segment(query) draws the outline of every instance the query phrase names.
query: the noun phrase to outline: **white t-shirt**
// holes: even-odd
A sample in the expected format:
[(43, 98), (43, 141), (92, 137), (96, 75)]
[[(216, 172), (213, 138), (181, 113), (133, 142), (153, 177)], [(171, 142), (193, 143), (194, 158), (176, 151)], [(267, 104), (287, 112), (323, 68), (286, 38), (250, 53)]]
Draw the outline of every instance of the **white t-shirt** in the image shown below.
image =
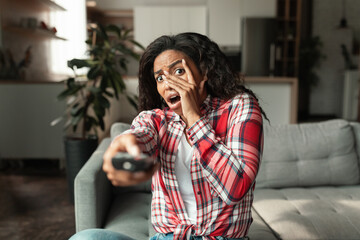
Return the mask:
[(197, 210), (196, 205), (196, 201), (192, 184), (190, 170), (190, 165), (194, 150), (194, 147), (190, 146), (186, 139), (185, 132), (181, 138), (178, 148), (175, 165), (175, 174), (178, 181), (181, 196), (184, 202), (187, 213), (192, 224), (196, 224)]

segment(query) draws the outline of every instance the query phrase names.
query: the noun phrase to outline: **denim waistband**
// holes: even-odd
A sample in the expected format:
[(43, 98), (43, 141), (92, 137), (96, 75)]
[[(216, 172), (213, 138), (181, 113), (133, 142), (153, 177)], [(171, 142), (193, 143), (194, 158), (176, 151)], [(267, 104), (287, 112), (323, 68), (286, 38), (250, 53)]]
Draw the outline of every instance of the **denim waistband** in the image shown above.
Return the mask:
[[(150, 238), (150, 240), (172, 240), (173, 238), (173, 233), (169, 233), (165, 234), (161, 233), (157, 233), (156, 235)], [(248, 237), (236, 238), (229, 238), (218, 236), (220, 237), (216, 237), (215, 236), (216, 240), (246, 240), (250, 239)], [(202, 237), (200, 236), (191, 236), (190, 240), (202, 240)]]

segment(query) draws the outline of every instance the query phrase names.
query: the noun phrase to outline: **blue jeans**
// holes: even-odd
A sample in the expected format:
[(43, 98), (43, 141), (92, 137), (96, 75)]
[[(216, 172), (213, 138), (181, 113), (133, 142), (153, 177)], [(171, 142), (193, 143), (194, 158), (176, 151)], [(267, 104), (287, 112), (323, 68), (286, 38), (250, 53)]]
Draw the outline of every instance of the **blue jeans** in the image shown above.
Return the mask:
[[(165, 234), (161, 233), (157, 233), (155, 236), (150, 238), (149, 240), (173, 240), (173, 234), (171, 233)], [(223, 237), (219, 236), (221, 237), (216, 237), (217, 240), (244, 240), (248, 238), (227, 238)], [(191, 240), (200, 240), (203, 238), (200, 236), (191, 236)]]
[(69, 240), (134, 240), (134, 239), (122, 234), (108, 230), (102, 229), (87, 229), (82, 231), (81, 231), (72, 236)]
[[(72, 236), (69, 240), (134, 240), (134, 239), (120, 233), (114, 232), (109, 230), (101, 229), (88, 229), (79, 232)], [(165, 234), (161, 233), (158, 233), (154, 236), (149, 238), (151, 239), (148, 240), (172, 240), (173, 238), (173, 234), (171, 233)], [(236, 239), (232, 238), (216, 237), (217, 240), (244, 240), (247, 238), (240, 238)], [(190, 240), (200, 240), (203, 239), (199, 236), (194, 236), (190, 238), (192, 239)]]

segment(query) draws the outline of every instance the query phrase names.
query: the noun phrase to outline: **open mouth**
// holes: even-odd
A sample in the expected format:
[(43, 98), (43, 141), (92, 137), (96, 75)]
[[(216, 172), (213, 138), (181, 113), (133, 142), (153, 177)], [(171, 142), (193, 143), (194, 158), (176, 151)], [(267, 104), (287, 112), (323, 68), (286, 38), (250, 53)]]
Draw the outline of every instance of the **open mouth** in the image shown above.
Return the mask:
[(175, 97), (171, 97), (170, 100), (171, 104), (175, 104), (180, 101), (181, 97), (180, 99), (180, 96), (173, 96)]
[(178, 103), (181, 99), (181, 97), (179, 95), (175, 94), (171, 96), (169, 96), (168, 100), (171, 104), (175, 105), (174, 104)]

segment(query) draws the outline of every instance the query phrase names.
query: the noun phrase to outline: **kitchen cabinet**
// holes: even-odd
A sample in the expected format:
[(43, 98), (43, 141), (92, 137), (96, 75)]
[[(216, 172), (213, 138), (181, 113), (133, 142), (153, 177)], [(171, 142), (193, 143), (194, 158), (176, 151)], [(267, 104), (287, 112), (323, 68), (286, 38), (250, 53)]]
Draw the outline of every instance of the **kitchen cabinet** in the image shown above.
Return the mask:
[[(246, 85), (257, 95), (260, 104), (270, 121), (270, 124), (275, 125), (286, 124), (290, 124), (297, 123), (297, 115), (298, 93), (298, 79), (291, 77), (246, 77), (245, 80)], [(269, 124), (265, 119), (264, 123)]]
[(241, 41), (241, 22), (244, 17), (276, 17), (276, 0), (225, 0), (221, 1), (217, 0), (208, 0), (209, 16), (209, 37), (216, 42), (222, 47), (240, 47)]

